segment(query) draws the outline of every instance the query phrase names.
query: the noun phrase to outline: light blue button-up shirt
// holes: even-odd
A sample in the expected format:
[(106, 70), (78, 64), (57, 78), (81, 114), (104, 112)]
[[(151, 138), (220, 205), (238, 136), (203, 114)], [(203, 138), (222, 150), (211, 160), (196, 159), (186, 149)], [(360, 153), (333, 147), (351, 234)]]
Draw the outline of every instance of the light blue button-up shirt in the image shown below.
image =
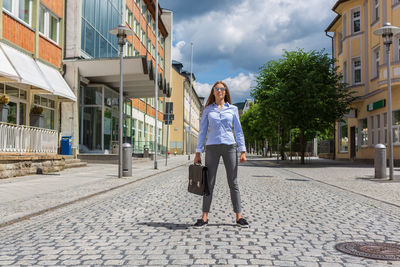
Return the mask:
[(205, 107), (200, 123), (200, 127), (196, 152), (204, 152), (204, 144), (207, 136), (206, 145), (223, 144), (231, 145), (237, 143), (238, 147), (238, 151), (245, 152), (246, 150), (244, 136), (241, 126), (237, 107), (226, 102), (220, 111), (218, 107), (215, 103)]

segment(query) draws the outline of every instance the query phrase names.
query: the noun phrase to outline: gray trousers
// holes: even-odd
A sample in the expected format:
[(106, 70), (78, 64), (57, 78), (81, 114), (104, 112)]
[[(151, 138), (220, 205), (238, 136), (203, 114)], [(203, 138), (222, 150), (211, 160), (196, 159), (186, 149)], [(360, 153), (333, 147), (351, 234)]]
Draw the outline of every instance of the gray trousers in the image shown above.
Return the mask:
[(237, 179), (238, 162), (237, 151), (237, 145), (231, 145), (219, 144), (217, 145), (207, 145), (205, 150), (205, 165), (208, 169), (208, 184), (210, 191), (210, 195), (206, 196), (203, 196), (203, 212), (209, 212), (212, 200), (212, 196), (216, 178), (216, 175), (219, 163), (220, 157), (222, 156), (226, 170), (227, 178), (230, 190), (231, 199), (233, 207), (235, 213), (241, 212), (241, 202), (239, 189)]

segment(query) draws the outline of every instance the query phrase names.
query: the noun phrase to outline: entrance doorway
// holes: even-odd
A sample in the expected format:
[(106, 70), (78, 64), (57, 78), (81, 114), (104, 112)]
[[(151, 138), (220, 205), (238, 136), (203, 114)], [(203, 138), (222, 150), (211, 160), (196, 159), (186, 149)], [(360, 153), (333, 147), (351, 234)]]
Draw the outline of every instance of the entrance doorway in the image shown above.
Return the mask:
[(355, 159), (356, 155), (356, 131), (355, 127), (351, 127), (350, 130), (350, 157), (353, 161)]

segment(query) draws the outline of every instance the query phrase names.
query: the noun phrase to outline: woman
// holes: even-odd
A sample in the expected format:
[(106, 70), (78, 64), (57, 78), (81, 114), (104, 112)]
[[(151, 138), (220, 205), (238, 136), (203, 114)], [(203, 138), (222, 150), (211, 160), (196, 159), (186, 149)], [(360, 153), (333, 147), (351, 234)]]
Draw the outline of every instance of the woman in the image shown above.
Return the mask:
[(222, 155), (226, 171), (230, 192), (233, 209), (236, 214), (236, 221), (237, 225), (246, 229), (250, 226), (243, 217), (242, 219), (240, 194), (237, 179), (237, 171), (238, 165), (237, 154), (237, 150), (240, 151), (240, 162), (246, 162), (244, 135), (240, 124), (238, 110), (236, 106), (232, 105), (228, 87), (223, 81), (217, 81), (212, 88), (201, 118), (198, 141), (194, 163), (201, 163), (201, 152), (203, 152), (204, 143), (207, 135), (205, 163), (208, 169), (208, 184), (210, 192), (209, 196), (203, 196), (202, 218), (193, 225), (198, 228), (202, 227), (208, 224), (208, 215), (212, 199), (213, 189), (215, 184), (216, 174), (220, 158)]

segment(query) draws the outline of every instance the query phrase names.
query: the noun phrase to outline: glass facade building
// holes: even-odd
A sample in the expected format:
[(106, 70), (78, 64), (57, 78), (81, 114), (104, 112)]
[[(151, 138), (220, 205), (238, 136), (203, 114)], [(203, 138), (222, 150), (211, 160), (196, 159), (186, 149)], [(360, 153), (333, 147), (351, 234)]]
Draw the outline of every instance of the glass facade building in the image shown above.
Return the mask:
[(122, 0), (86, 0), (82, 2), (82, 18), (81, 41), (81, 48), (84, 53), (93, 58), (118, 57), (119, 48), (118, 45), (117, 37), (109, 33), (109, 30), (118, 26), (122, 21)]

